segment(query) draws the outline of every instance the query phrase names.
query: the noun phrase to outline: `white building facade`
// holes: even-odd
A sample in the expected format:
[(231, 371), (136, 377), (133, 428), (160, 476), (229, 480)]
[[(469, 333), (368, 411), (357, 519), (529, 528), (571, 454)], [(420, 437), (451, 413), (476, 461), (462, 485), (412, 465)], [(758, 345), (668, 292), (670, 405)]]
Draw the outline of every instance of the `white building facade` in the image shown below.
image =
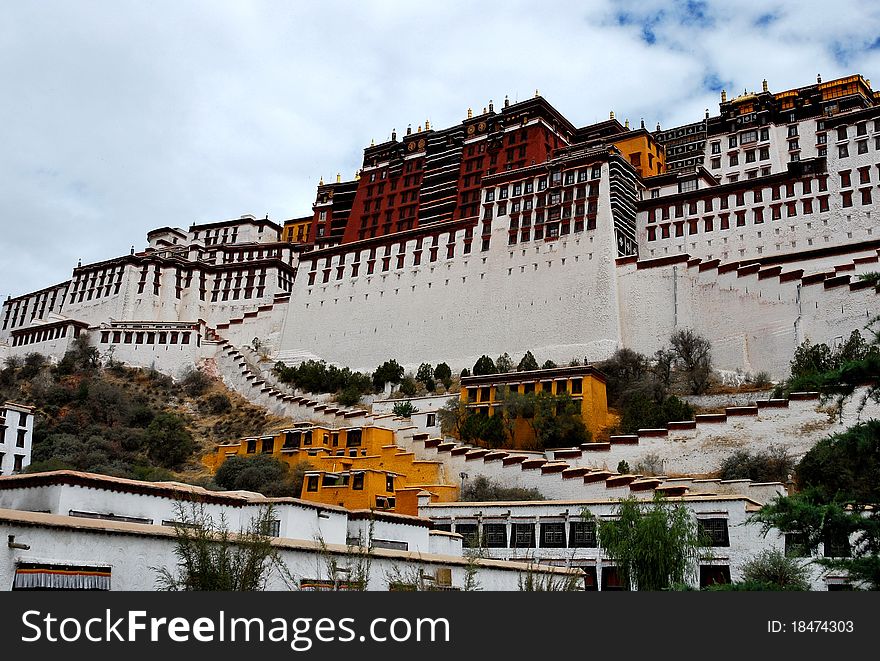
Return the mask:
[(33, 426), (34, 422), (33, 407), (7, 402), (0, 407), (0, 476), (19, 473), (26, 469), (31, 462)]

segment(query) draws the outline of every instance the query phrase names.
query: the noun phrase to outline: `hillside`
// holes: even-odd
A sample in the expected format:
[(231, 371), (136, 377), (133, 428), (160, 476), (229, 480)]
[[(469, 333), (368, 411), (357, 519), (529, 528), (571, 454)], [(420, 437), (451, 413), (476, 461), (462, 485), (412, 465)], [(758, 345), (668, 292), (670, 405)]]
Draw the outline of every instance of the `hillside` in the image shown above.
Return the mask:
[(268, 414), (225, 387), (222, 382), (194, 369), (176, 380), (153, 369), (130, 368), (112, 360), (102, 367), (87, 351), (69, 355), (55, 366), (38, 354), (30, 354), (23, 360), (8, 360), (0, 372), (0, 398), (36, 407), (31, 471), (63, 469), (82, 470), (129, 478), (155, 480), (175, 480), (210, 485), (210, 475), (199, 459), (218, 442), (274, 431), (290, 424), (289, 420)]

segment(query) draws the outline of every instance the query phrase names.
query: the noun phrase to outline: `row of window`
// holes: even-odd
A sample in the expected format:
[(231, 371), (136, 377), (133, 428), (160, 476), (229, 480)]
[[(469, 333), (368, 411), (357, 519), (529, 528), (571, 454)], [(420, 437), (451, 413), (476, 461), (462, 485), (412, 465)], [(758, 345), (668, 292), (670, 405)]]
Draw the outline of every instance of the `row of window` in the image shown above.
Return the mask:
[(188, 331), (119, 331), (103, 330), (101, 333), (101, 344), (137, 344), (159, 345), (166, 344), (175, 345), (177, 344), (186, 345), (190, 344), (192, 332)]
[[(16, 430), (15, 447), (19, 448), (23, 448), (26, 446), (27, 430), (26, 428), (20, 428)], [(5, 425), (0, 424), (0, 443), (6, 445), (5, 436)]]
[(37, 318), (44, 319), (47, 308), (49, 312), (56, 311), (56, 302), (59, 310), (63, 304), (64, 294), (60, 292), (58, 287), (51, 290), (39, 293), (32, 298), (19, 299), (5, 305), (5, 311), (3, 323), (3, 330), (10, 326), (14, 328), (25, 324), (27, 320), (27, 313), (30, 308), (30, 320)]
[(67, 337), (68, 333), (68, 328), (73, 328), (73, 336), (78, 337), (80, 332), (80, 328), (76, 326), (70, 326), (64, 325), (46, 329), (37, 329), (12, 336), (12, 346), (22, 346)]
[[(22, 471), (24, 467), (23, 463), (26, 455), (17, 454), (13, 454), (13, 462), (12, 473), (18, 473)], [(3, 461), (5, 457), (5, 453), (0, 452), (0, 467), (2, 467)]]
[(537, 382), (531, 382), (519, 384), (511, 384), (503, 386), (493, 386), (471, 387), (466, 389), (466, 403), (483, 402), (493, 401), (493, 398), (502, 398), (508, 392), (514, 392), (522, 394), (532, 394), (540, 392), (560, 394), (568, 392), (572, 394), (582, 394), (583, 380), (580, 378), (568, 380), (548, 380)]
[[(671, 215), (678, 218), (699, 213), (698, 204), (702, 201), (702, 213), (708, 213), (714, 211), (717, 207), (721, 210), (730, 208), (730, 198), (734, 197), (734, 206), (747, 206), (746, 194), (750, 193), (749, 205), (764, 201), (766, 189), (762, 187), (746, 191), (741, 191), (731, 194), (703, 198), (702, 200), (693, 200), (649, 209), (647, 213), (647, 219), (649, 223), (657, 221), (659, 210), (660, 220), (669, 220)], [(770, 199), (774, 201), (784, 198), (791, 198), (796, 196), (796, 182), (790, 181), (783, 186), (777, 185), (770, 187)], [(813, 192), (813, 179), (801, 179), (800, 195), (807, 195)], [(826, 192), (828, 189), (826, 176), (816, 177), (818, 192)], [(870, 183), (869, 167), (859, 169), (860, 183)]]
[[(596, 521), (570, 521), (567, 528), (565, 522), (553, 521), (554, 522), (523, 523), (485, 522), (481, 526), (474, 522), (455, 522), (454, 531), (462, 536), (465, 547), (473, 548), (599, 548)], [(698, 531), (705, 545), (715, 547), (726, 547), (730, 545), (727, 518), (697, 518)], [(434, 523), (434, 529), (452, 532), (453, 528), (451, 523)]]
[[(570, 185), (587, 182), (591, 179), (596, 180), (601, 177), (601, 165), (596, 164), (589, 169), (573, 170), (563, 172), (558, 170), (551, 173), (549, 181), (550, 185)], [(487, 188), (485, 192), (485, 202), (492, 202), (496, 200), (503, 200), (509, 197), (532, 194), (535, 190), (535, 181), (530, 181), (513, 183), (512, 185), (506, 184), (493, 188)], [(537, 180), (537, 191), (545, 191), (548, 187), (548, 178), (544, 177)], [(591, 185), (591, 195), (598, 195), (598, 182)]]

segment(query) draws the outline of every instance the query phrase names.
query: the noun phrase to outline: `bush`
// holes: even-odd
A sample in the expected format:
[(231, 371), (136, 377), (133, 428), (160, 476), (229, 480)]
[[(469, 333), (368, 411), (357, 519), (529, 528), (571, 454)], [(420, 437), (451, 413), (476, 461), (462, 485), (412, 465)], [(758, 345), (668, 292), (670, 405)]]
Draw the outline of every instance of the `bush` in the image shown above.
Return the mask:
[(534, 501), (545, 500), (542, 495), (536, 488), (507, 487), (483, 475), (479, 475), (472, 480), (465, 480), (461, 490), (460, 500), (470, 502), (499, 501)]
[(776, 549), (769, 549), (761, 552), (743, 564), (741, 570), (744, 583), (768, 585), (770, 589), (792, 591), (810, 591), (810, 572), (806, 565), (795, 558), (787, 557), (784, 552)]
[(269, 496), (288, 496), (299, 497), (305, 472), (314, 468), (309, 462), (297, 462), (293, 468), (279, 459), (270, 455), (259, 455), (247, 456), (235, 455), (226, 459), (217, 470), (214, 479), (217, 485), (225, 489), (253, 491)]
[(394, 415), (405, 418), (410, 418), (413, 414), (418, 412), (419, 409), (413, 405), (409, 400), (404, 402), (399, 402), (395, 403), (392, 410), (393, 410)]
[(415, 379), (408, 375), (401, 380), (399, 387), (399, 394), (400, 394), (406, 397), (413, 397), (417, 396), (419, 391), (418, 384)]
[(694, 415), (693, 407), (676, 397), (671, 395), (658, 401), (641, 392), (635, 392), (626, 396), (621, 407), (621, 419), (619, 425), (619, 432), (627, 434), (637, 433), (639, 429), (663, 428), (671, 421), (692, 420)]
[(200, 411), (213, 415), (219, 415), (228, 412), (232, 409), (232, 404), (230, 398), (224, 393), (220, 392), (216, 392), (208, 395), (198, 403)]
[(198, 397), (205, 393), (212, 383), (211, 379), (203, 372), (197, 369), (189, 368), (184, 374), (180, 380), (180, 385), (185, 393), (191, 397)]
[(191, 457), (196, 448), (196, 445), (182, 418), (172, 413), (161, 413), (156, 415), (147, 428), (144, 440), (144, 447), (150, 459), (161, 466), (168, 468), (178, 467)]
[(690, 329), (681, 329), (673, 334), (669, 340), (676, 359), (676, 364), (683, 372), (693, 394), (701, 394), (708, 389), (711, 372), (711, 345), (708, 339), (701, 336)]
[(336, 397), (336, 401), (343, 406), (352, 407), (359, 403), (362, 396), (361, 390), (355, 386), (350, 385), (341, 391)]
[(542, 366), (541, 369), (552, 369), (557, 368), (557, 364), (553, 361), (548, 359)]
[(785, 446), (771, 445), (766, 451), (753, 453), (745, 449), (736, 451), (723, 461), (719, 471), (721, 479), (727, 480), (740, 479), (748, 479), (758, 482), (787, 482), (795, 466), (795, 461)]

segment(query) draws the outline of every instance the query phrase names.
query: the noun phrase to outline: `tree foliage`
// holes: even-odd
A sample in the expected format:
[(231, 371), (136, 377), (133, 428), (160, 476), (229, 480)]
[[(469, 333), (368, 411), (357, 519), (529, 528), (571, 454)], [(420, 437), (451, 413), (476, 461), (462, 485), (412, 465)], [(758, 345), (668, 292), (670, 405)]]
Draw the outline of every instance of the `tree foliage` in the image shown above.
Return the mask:
[(196, 448), (195, 442), (186, 426), (186, 421), (176, 414), (164, 412), (156, 415), (147, 427), (143, 441), (143, 445), (150, 459), (162, 466), (168, 468), (177, 468), (192, 455)]
[(386, 383), (396, 384), (400, 383), (404, 375), (404, 369), (394, 358), (385, 362), (376, 369), (372, 375), (372, 382), (377, 391), (384, 387)]
[(434, 370), (434, 378), (443, 384), (447, 389), (451, 386), (452, 380), (452, 372), (450, 367), (447, 363), (443, 362), (437, 364)]
[(395, 403), (392, 410), (395, 415), (405, 418), (409, 418), (420, 410), (411, 403), (409, 400)]
[(494, 362), (488, 355), (482, 355), (476, 362), (473, 367), (472, 372), (474, 376), (479, 376), (483, 375), (496, 374), (498, 371)]
[(288, 573), (268, 534), (275, 515), (271, 507), (264, 508), (251, 522), (247, 528), (236, 535), (231, 534), (224, 518), (216, 521), (208, 515), (202, 504), (188, 509), (181, 505), (178, 509), (175, 525), (177, 567), (175, 571), (166, 567), (153, 569), (157, 572), (157, 589), (165, 591), (263, 591), (274, 569), (286, 577)]
[(542, 495), (536, 488), (527, 488), (506, 486), (481, 474), (472, 479), (464, 481), (459, 500), (471, 502), (500, 501), (534, 501), (545, 500)]
[(300, 497), (305, 473), (315, 467), (307, 461), (297, 462), (292, 468), (285, 462), (270, 455), (255, 455), (249, 456), (233, 455), (225, 460), (217, 470), (214, 480), (218, 486), (230, 490), (241, 490), (257, 492), (269, 496)]
[(415, 377), (415, 379), (423, 384), (429, 393), (434, 391), (436, 387), (434, 373), (434, 369), (429, 363), (422, 363), (417, 370)]
[(622, 500), (616, 512), (616, 518), (598, 521), (598, 532), (601, 545), (611, 561), (616, 564), (624, 582), (639, 590), (667, 590), (678, 584), (690, 584), (693, 578), (700, 553), (705, 545), (700, 536), (698, 526), (688, 510), (681, 504), (673, 505), (664, 500), (661, 495), (655, 494), (653, 502), (640, 502), (632, 497)]
[(531, 351), (527, 351), (523, 357), (520, 361), (517, 367), (517, 371), (521, 372), (524, 371), (531, 371), (539, 369), (538, 364), (534, 356)]
[(755, 482), (788, 482), (793, 473), (796, 462), (789, 452), (787, 447), (780, 445), (770, 445), (767, 450), (754, 452), (744, 449), (737, 450), (725, 459), (720, 466), (720, 477), (724, 480), (749, 479)]
[[(797, 536), (805, 552), (815, 554), (822, 543), (825, 556), (813, 560), (828, 570), (845, 571), (856, 586), (863, 585), (872, 589), (880, 589), (880, 421), (872, 419), (857, 424), (816, 444), (802, 459), (795, 472), (799, 493), (786, 497), (780, 497), (763, 507), (753, 518), (762, 524), (765, 534), (773, 529)], [(811, 356), (825, 356), (825, 351), (816, 352), (807, 348), (793, 362), (793, 373), (805, 374), (810, 365), (818, 365), (827, 370), (812, 377), (822, 393), (838, 395), (839, 406), (852, 395), (858, 386), (867, 384), (862, 405), (869, 398), (877, 401), (880, 397), (880, 362), (877, 351), (880, 346), (880, 336), (875, 331), (872, 343), (867, 349), (852, 335), (844, 358), (817, 363)]]
[(495, 366), (498, 373), (505, 373), (513, 371), (513, 362), (509, 354), (505, 352), (498, 357), (495, 362)]
[(290, 367), (282, 362), (277, 362), (273, 370), (278, 379), (283, 383), (287, 383), (305, 392), (318, 393), (357, 393), (359, 399), (360, 395), (371, 392), (373, 383), (368, 375), (358, 372), (354, 372), (347, 367), (340, 368), (334, 365), (329, 365), (323, 360), (308, 360)]
[(691, 420), (694, 416), (694, 411), (691, 405), (672, 395), (664, 396), (660, 394), (659, 400), (650, 394), (643, 391), (632, 391), (624, 395), (620, 404), (621, 417), (619, 425), (619, 432), (627, 434), (634, 434), (640, 429), (652, 429), (665, 427), (671, 421)]
[(693, 394), (700, 394), (706, 391), (709, 385), (712, 367), (711, 354), (711, 344), (708, 340), (690, 329), (680, 329), (671, 335), (670, 342), (672, 351), (675, 355), (676, 365), (682, 370)]

